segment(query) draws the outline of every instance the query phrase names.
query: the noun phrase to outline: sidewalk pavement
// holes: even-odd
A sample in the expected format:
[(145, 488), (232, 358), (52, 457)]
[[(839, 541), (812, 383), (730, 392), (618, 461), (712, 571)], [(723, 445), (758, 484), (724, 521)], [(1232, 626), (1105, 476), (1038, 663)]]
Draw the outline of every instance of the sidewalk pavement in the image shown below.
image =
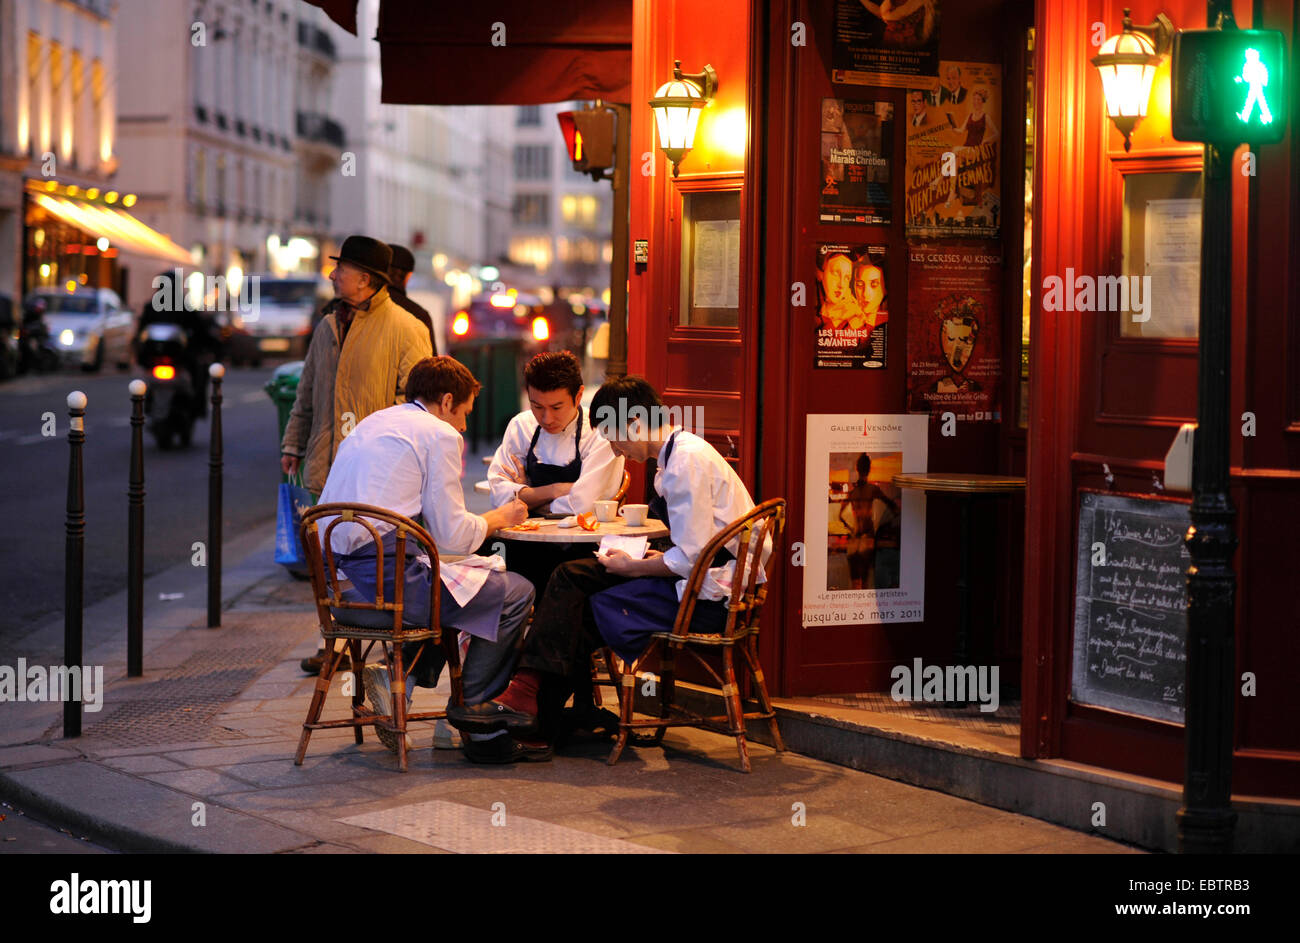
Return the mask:
[[(733, 739), (697, 730), (670, 729), (663, 749), (629, 747), (616, 767), (606, 767), (607, 743), (576, 748), (547, 763), (497, 767), (471, 765), (459, 751), (432, 751), (432, 724), (416, 724), (408, 774), (370, 732), (359, 746), (348, 729), (315, 732), (303, 767), (292, 761), (315, 679), (302, 674), (297, 662), (318, 649), (319, 637), (309, 588), (272, 563), (273, 532), (268, 528), (240, 535), (225, 544), (222, 628), (206, 629), (206, 570), (183, 565), (146, 580), (145, 677), (125, 677), (125, 592), (86, 609), (85, 664), (104, 666), (102, 710), (85, 713), (81, 738), (61, 739), (61, 702), (0, 703), (0, 796), (119, 850), (235, 852), (1038, 852), (1133, 853), (1136, 849), (1040, 821), (751, 742), (752, 774), (738, 773)], [(49, 666), (62, 661), (62, 617), (31, 632), (9, 658)], [(336, 679), (323, 716), (346, 717), (347, 702)], [(434, 708), (448, 696), (445, 688), (416, 694), (416, 709)], [(179, 593), (182, 599), (161, 602), (158, 595)]]

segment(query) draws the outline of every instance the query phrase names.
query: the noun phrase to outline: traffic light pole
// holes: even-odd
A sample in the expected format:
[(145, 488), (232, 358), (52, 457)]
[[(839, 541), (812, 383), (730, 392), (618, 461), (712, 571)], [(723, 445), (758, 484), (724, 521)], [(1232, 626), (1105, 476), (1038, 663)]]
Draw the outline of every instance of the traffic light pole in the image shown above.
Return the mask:
[[(1231, 559), (1236, 548), (1235, 511), (1228, 492), (1229, 474), (1231, 208), (1231, 146), (1205, 144), (1204, 153), (1198, 383), (1198, 424), (1194, 442), (1192, 522), (1185, 540), (1192, 560), (1187, 576), (1188, 610), (1185, 734), (1186, 752), (1183, 803), (1177, 815), (1181, 853), (1230, 853), (1236, 817), (1230, 802), (1236, 680), (1235, 673), (1234, 608), (1236, 581)], [(1213, 0), (1207, 3), (1207, 24), (1232, 27), (1230, 3)]]
[(605, 103), (616, 115), (615, 165), (612, 178), (613, 198), (612, 251), (609, 321), (609, 352), (606, 371), (606, 378), (618, 378), (627, 374), (627, 306), (630, 240), (629, 206), (630, 202), (630, 105)]

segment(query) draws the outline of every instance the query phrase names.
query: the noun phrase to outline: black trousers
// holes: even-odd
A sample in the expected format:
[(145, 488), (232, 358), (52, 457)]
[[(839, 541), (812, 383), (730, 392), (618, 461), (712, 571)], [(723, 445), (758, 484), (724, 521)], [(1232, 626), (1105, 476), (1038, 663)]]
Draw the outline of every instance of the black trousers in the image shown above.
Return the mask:
[(534, 611), (534, 619), (519, 660), (519, 666), (567, 679), (571, 684), (590, 683), (590, 655), (604, 644), (596, 625), (588, 598), (596, 592), (627, 582), (627, 578), (610, 573), (594, 558), (568, 561), (555, 569)]

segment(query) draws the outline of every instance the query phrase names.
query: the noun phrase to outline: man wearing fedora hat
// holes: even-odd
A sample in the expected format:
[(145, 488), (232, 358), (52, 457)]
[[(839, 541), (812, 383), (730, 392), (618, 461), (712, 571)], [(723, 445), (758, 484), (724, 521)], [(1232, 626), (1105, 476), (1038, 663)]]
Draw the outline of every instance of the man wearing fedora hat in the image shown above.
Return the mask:
[(390, 243), (392, 251), (392, 261), (388, 276), (390, 294), (394, 302), (421, 322), (429, 332), (431, 345), (435, 356), (439, 355), (436, 339), (430, 314), (425, 308), (410, 298), (406, 291), (406, 286), (414, 270), (415, 263), (413, 253), (404, 246)]
[[(374, 412), (406, 401), (403, 392), (411, 366), (432, 354), (430, 332), (392, 300), (387, 282), (393, 254), (389, 245), (364, 235), (347, 236), (337, 255), (330, 256), (337, 264), (330, 277), (336, 295), (313, 333), (301, 375), (295, 401), (282, 441), (281, 469), (291, 477), (302, 471), (304, 487), (319, 495), (341, 442), (362, 419)], [(307, 673), (318, 673), (323, 651), (301, 663)]]

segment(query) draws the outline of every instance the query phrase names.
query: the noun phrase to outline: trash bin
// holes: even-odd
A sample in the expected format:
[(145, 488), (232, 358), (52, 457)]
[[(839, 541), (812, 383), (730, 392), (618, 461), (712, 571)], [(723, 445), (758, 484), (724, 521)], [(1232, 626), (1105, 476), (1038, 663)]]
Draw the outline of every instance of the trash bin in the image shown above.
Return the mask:
[[(277, 442), (282, 441), (296, 396), (304, 361), (292, 361), (279, 366), (265, 385), (264, 390), (278, 409), (279, 436)], [(288, 481), (288, 477), (282, 474), (282, 481)]]
[(468, 368), (483, 387), (468, 418), (466, 434), (476, 452), (482, 442), (492, 444), (499, 443), (509, 422), (521, 409), (521, 383), (523, 364), (523, 343), (521, 339), (508, 337), (491, 337), (454, 347), (450, 354)]

